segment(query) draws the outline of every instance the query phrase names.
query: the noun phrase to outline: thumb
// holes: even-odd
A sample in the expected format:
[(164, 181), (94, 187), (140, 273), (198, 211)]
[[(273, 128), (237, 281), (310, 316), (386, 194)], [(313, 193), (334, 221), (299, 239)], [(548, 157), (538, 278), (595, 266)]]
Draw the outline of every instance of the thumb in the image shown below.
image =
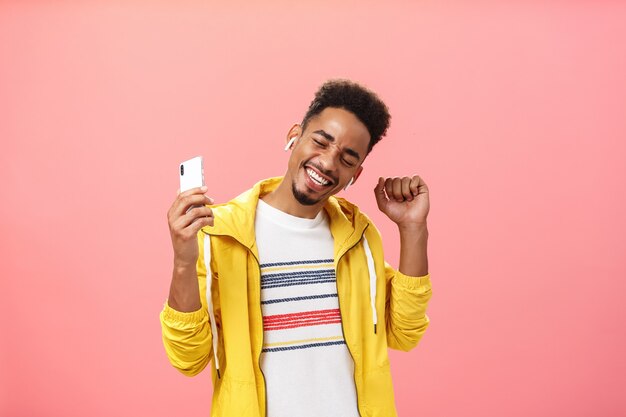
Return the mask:
[(387, 197), (384, 190), (385, 179), (383, 177), (379, 177), (378, 183), (375, 188), (374, 191), (376, 200), (378, 207), (381, 211), (383, 211), (388, 201)]

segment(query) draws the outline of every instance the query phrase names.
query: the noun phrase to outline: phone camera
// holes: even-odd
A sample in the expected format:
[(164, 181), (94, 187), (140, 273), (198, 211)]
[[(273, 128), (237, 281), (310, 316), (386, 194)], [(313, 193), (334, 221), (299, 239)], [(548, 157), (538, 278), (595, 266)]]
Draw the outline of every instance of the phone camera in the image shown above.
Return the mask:
[(184, 166), (182, 163), (180, 166), (180, 175), (184, 175)]

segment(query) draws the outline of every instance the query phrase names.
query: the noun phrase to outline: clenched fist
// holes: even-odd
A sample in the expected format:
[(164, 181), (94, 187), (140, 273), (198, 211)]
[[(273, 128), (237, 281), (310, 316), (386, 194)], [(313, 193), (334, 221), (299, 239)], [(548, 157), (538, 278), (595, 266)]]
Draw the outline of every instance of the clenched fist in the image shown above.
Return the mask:
[(429, 202), (429, 193), (428, 188), (423, 179), (417, 175), (412, 176), (387, 178), (380, 177), (377, 185), (374, 190), (378, 208), (399, 226), (408, 226), (425, 224), (430, 207)]

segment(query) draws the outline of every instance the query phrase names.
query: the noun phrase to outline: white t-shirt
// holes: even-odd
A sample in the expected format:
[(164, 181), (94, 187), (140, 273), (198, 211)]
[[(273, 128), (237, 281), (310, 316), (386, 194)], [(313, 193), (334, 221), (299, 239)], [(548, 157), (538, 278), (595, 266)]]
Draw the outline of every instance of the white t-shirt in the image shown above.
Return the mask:
[(334, 242), (330, 231), (328, 217), (323, 209), (314, 220), (289, 215), (259, 200), (256, 213), (255, 231), (261, 266), (261, 302), (264, 330), (264, 340), (260, 365), (266, 380), (268, 417), (358, 417), (353, 360), (344, 340), (338, 301), (333, 255)]

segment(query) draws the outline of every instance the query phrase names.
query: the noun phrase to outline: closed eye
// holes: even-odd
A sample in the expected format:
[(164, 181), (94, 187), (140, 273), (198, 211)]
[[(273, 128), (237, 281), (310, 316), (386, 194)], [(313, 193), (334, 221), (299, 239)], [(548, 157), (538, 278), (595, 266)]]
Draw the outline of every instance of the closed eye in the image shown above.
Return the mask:
[(344, 158), (342, 158), (342, 162), (347, 166), (350, 167), (354, 167), (355, 165), (356, 164), (351, 161), (347, 160)]

